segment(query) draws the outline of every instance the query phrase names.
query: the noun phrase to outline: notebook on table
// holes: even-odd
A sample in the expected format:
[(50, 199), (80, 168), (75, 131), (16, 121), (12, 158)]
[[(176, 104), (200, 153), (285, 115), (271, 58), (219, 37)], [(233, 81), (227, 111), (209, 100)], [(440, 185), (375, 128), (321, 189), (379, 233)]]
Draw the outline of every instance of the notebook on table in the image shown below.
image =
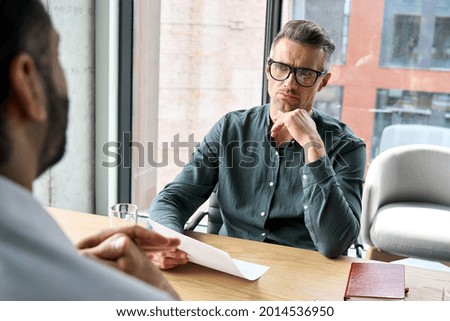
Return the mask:
[(400, 264), (380, 263), (365, 263), (353, 262), (351, 265), (344, 297), (344, 300), (404, 300), (406, 292), (405, 285), (405, 266)]

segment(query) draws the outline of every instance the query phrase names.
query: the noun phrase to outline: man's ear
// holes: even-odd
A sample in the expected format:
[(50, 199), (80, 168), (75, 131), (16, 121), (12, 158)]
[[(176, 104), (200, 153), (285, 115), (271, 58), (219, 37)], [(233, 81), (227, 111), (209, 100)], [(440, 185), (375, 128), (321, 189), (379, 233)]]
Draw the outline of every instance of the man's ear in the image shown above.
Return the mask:
[(270, 76), (271, 78), (270, 73), (270, 67), (266, 62), (265, 67), (266, 77), (268, 80)]
[(12, 108), (7, 112), (16, 114), (16, 117), (41, 122), (46, 121), (47, 117), (46, 99), (44, 91), (43, 81), (38, 71), (33, 58), (29, 54), (21, 53), (14, 57), (10, 65), (10, 99)]
[(328, 82), (331, 77), (331, 73), (327, 73), (323, 78), (320, 85), (319, 84), (318, 92), (322, 90), (326, 86)]

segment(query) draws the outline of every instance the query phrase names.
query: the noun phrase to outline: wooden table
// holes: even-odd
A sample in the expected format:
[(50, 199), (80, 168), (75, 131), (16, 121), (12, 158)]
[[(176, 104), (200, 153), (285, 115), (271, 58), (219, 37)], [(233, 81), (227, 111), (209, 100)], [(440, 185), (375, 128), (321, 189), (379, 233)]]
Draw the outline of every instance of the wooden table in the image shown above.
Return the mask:
[[(178, 292), (183, 300), (277, 300), (281, 301), (292, 300), (311, 300), (330, 301), (343, 300), (346, 283), (351, 262), (363, 260), (343, 256), (336, 259), (327, 259), (318, 252), (277, 245), (220, 236), (195, 232), (187, 232), (189, 236), (226, 251), (234, 258), (269, 266), (271, 267), (261, 278), (255, 281), (249, 281), (191, 263), (164, 272), (164, 274)], [(406, 300), (441, 300), (443, 286), (450, 287), (450, 273), (406, 266), (406, 286), (410, 289)], [(60, 209), (51, 208), (47, 209), (74, 243), (86, 236), (108, 227), (108, 220), (106, 216), (88, 214)]]

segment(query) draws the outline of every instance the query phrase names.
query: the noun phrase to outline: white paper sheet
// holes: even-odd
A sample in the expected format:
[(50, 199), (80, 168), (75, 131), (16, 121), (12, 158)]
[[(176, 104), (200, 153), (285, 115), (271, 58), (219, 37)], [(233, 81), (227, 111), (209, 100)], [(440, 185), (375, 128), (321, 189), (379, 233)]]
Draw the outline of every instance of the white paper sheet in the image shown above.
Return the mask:
[(179, 238), (182, 242), (178, 248), (188, 254), (188, 260), (191, 262), (217, 270), (243, 278), (253, 281), (262, 276), (269, 268), (269, 267), (261, 265), (240, 260), (234, 259), (226, 252), (209, 245), (179, 233), (164, 226), (154, 221), (149, 219), (150, 224), (156, 232), (167, 237)]

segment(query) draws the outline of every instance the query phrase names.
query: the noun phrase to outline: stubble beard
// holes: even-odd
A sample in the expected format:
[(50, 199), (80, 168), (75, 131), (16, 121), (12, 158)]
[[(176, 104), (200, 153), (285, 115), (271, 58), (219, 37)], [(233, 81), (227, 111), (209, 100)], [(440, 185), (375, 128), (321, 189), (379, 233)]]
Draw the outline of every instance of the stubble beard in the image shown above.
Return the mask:
[(290, 104), (286, 102), (281, 99), (276, 97), (274, 100), (273, 104), (276, 110), (277, 110), (282, 113), (285, 113), (290, 112), (297, 109), (300, 109), (301, 107), (300, 103), (292, 104)]
[(50, 77), (46, 75), (44, 80), (46, 84), (46, 93), (48, 101), (47, 104), (48, 118), (46, 135), (44, 144), (39, 161), (38, 172), (38, 176), (45, 172), (48, 168), (59, 162), (64, 157), (66, 146), (66, 133), (68, 121), (68, 109), (69, 103), (67, 95), (58, 94), (54, 83)]

